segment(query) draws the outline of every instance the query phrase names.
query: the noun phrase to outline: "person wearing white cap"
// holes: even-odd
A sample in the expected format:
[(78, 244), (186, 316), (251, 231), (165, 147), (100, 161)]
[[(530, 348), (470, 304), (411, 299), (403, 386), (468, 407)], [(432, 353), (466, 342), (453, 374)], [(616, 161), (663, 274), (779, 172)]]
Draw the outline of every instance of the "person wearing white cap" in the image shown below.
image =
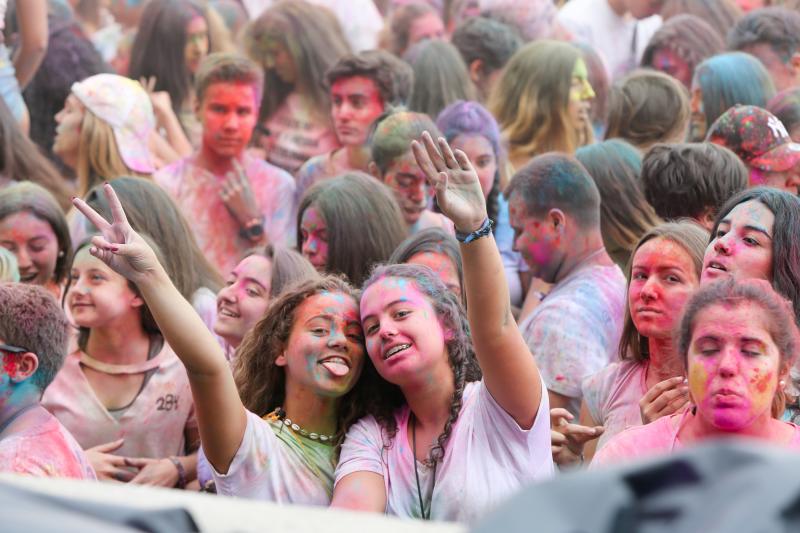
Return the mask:
[(78, 181), (77, 196), (82, 196), (95, 185), (124, 175), (150, 176), (155, 169), (155, 159), (149, 148), (150, 139), (156, 124), (152, 106), (148, 95), (139, 82), (113, 74), (97, 74), (73, 85), (64, 107), (55, 117), (57, 125), (53, 151), (65, 164), (75, 170)]

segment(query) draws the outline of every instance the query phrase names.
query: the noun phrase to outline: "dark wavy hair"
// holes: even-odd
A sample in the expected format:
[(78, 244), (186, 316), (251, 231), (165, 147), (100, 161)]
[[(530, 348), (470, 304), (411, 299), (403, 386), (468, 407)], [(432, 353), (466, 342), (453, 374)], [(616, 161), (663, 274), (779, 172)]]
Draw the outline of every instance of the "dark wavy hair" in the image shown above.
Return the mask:
[(301, 222), (305, 211), (311, 207), (315, 208), (326, 224), (328, 239), (328, 257), (325, 268), (325, 272), (345, 275), (354, 286), (363, 283), (374, 265), (386, 261), (394, 250), (407, 236), (407, 228), (396, 200), (389, 188), (365, 173), (354, 171), (316, 184), (307, 190), (299, 203), (296, 222), (297, 246), (302, 246)]
[(711, 232), (711, 242), (715, 238), (719, 225), (732, 210), (741, 203), (753, 200), (760, 202), (774, 214), (774, 220), (772, 236), (772, 287), (792, 303), (796, 320), (800, 325), (800, 242), (797, 237), (800, 233), (800, 199), (796, 196), (784, 191), (768, 187), (755, 187), (741, 192), (729, 199), (720, 209)]
[[(329, 97), (325, 84), (325, 72), (350, 51), (339, 22), (329, 9), (312, 5), (302, 0), (276, 2), (248, 25), (244, 35), (245, 48), (249, 56), (264, 68), (264, 91), (259, 116), (260, 122), (266, 121), (279, 109), (288, 95), (295, 90), (307, 97), (319, 117), (329, 119)], [(274, 40), (280, 42), (291, 56), (296, 70), (296, 81), (292, 83), (284, 82), (271, 67), (264, 63), (265, 51), (268, 43)]]
[[(276, 358), (286, 349), (299, 306), (310, 297), (325, 292), (340, 292), (358, 302), (360, 293), (345, 281), (335, 276), (325, 276), (304, 281), (287, 289), (271, 302), (265, 314), (247, 334), (237, 349), (233, 367), (234, 378), (242, 401), (246, 409), (260, 416), (265, 415), (284, 404), (286, 389), (286, 375), (283, 368), (275, 364)], [(337, 412), (337, 430), (334, 441), (335, 446), (341, 445), (348, 428), (365, 414), (364, 409), (368, 402), (368, 396), (364, 396), (365, 381), (363, 372), (355, 385), (342, 399)], [(364, 369), (369, 365), (365, 362)]]
[(715, 216), (722, 205), (736, 193), (746, 189), (749, 183), (749, 171), (736, 154), (723, 146), (707, 142), (700, 143), (658, 144), (651, 148), (643, 159), (641, 171), (641, 183), (645, 197), (654, 208), (658, 215), (666, 219), (685, 217), (698, 218), (709, 208)]
[[(444, 428), (430, 452), (429, 463), (436, 464), (443, 459), (446, 445), (451, 433), (453, 425), (459, 417), (462, 406), (463, 394), (467, 383), (481, 380), (482, 374), (475, 355), (465, 310), (458, 300), (431, 269), (418, 265), (398, 264), (377, 267), (363, 286), (363, 291), (381, 279), (388, 277), (407, 279), (427, 298), (445, 329), (452, 332), (452, 337), (445, 341), (448, 354), (448, 360), (454, 375), (455, 388), (452, 398), (449, 416)], [(368, 413), (374, 416), (382, 427), (385, 439), (384, 448), (390, 448), (398, 429), (394, 415), (397, 410), (407, 404), (406, 400), (400, 388), (396, 385), (388, 382), (381, 377), (370, 361), (364, 368), (367, 398), (369, 398)]]
[(142, 77), (156, 77), (156, 91), (166, 91), (169, 95), (176, 114), (180, 112), (192, 91), (193, 77), (186, 63), (184, 53), (187, 40), (186, 27), (194, 17), (201, 17), (209, 24), (202, 7), (192, 0), (160, 0), (148, 3), (143, 12), (141, 22), (132, 46), (129, 73), (130, 77), (137, 80)]
[(381, 50), (368, 50), (354, 54), (350, 54), (340, 58), (326, 73), (325, 78), (328, 88), (341, 79), (359, 76), (366, 77), (374, 82), (380, 93), (384, 105), (406, 105), (412, 90), (414, 73), (410, 65), (388, 52)]

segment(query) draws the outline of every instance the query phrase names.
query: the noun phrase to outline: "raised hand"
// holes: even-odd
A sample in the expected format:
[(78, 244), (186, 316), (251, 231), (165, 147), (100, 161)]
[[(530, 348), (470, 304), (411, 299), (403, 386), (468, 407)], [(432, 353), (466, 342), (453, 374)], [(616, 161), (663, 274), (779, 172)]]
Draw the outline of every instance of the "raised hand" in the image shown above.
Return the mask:
[(144, 281), (151, 275), (160, 270), (161, 266), (152, 248), (140, 235), (133, 230), (128, 222), (121, 204), (112, 187), (107, 182), (103, 188), (111, 210), (113, 219), (110, 223), (81, 199), (73, 198), (73, 204), (100, 231), (101, 235), (93, 237), (91, 242), (90, 253), (104, 262), (117, 272), (136, 284)]
[(451, 219), (460, 232), (469, 233), (479, 229), (487, 217), (486, 204), (477, 174), (465, 153), (459, 150), (453, 151), (445, 139), (438, 138), (438, 147), (428, 132), (422, 134), (421, 142), (412, 141), (412, 150), (418, 165), (425, 174), (429, 182), (434, 188), (438, 204), (443, 213)]

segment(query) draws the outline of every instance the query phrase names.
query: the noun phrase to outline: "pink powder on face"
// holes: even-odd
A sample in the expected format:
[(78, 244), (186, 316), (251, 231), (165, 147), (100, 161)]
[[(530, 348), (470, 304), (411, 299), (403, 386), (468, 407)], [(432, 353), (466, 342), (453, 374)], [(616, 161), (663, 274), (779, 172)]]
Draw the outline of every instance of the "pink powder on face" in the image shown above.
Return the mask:
[(772, 400), (778, 385), (776, 376), (780, 362), (780, 356), (764, 322), (760, 307), (751, 303), (743, 303), (735, 306), (713, 305), (701, 311), (695, 319), (695, 329), (689, 351), (689, 384), (692, 397), (698, 407), (698, 413), (714, 427), (723, 431), (747, 431), (754, 424), (762, 424), (769, 419)]
[(18, 368), (17, 366), (20, 358), (20, 354), (4, 353), (3, 356), (3, 373), (13, 380), (16, 377)]

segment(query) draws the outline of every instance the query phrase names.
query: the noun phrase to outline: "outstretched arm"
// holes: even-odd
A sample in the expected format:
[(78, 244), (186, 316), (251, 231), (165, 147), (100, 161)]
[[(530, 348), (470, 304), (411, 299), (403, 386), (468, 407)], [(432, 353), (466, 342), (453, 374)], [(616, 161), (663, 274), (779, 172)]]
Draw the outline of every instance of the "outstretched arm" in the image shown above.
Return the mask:
[[(543, 393), (539, 371), (511, 313), (510, 297), (502, 261), (492, 234), (461, 246), (469, 319), (474, 347), (487, 388), (501, 407), (510, 414), (521, 427), (529, 428), (533, 425)], [(485, 201), (477, 175), (466, 155), (458, 149), (454, 154), (445, 139), (440, 138), (437, 146), (426, 131), (421, 142), (413, 141), (412, 148), (417, 162), (435, 189), (438, 203), (443, 213), (453, 221), (458, 231), (468, 233), (477, 230), (487, 218)]]
[(48, 40), (47, 0), (27, 0), (17, 2), (17, 17), (20, 30), (20, 46), (13, 60), (16, 76), (21, 89), (24, 89), (34, 76), (45, 56)]
[(183, 362), (188, 374), (196, 410), (200, 434), (206, 456), (217, 471), (226, 472), (243, 438), (246, 427), (246, 412), (221, 347), (189, 303), (183, 297), (173, 284), (150, 247), (129, 225), (122, 207), (112, 187), (106, 183), (104, 190), (114, 218), (110, 223), (79, 198), (72, 202), (101, 232), (101, 236), (93, 237), (90, 253), (104, 262), (137, 285), (167, 342)]

